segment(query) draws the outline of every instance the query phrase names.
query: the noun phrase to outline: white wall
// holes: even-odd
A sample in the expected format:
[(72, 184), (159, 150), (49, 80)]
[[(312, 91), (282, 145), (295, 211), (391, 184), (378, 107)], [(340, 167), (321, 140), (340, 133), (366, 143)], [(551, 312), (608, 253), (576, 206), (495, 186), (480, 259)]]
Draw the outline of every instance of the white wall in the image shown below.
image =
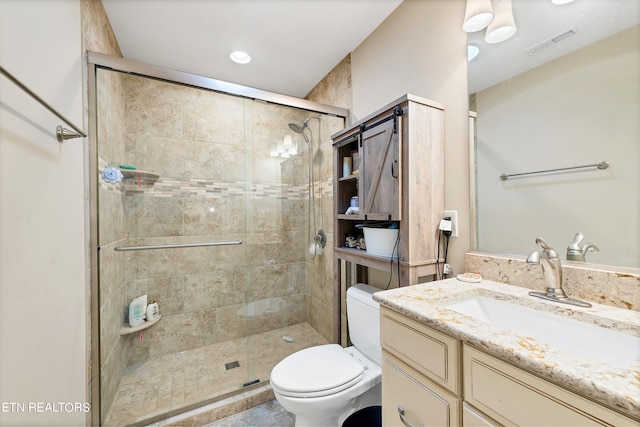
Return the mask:
[(462, 29), (465, 7), (464, 0), (405, 0), (352, 54), (352, 77), (354, 122), (406, 93), (417, 95), (445, 105), (445, 210), (458, 210), (459, 229), (460, 237), (451, 239), (448, 261), (457, 273), (463, 272), (464, 262), (464, 253), (470, 250), (469, 225), (468, 123), (467, 66), (466, 54), (467, 36)]
[[(83, 138), (59, 144), (55, 137), (55, 127), (62, 122), (18, 89), (4, 77), (0, 77), (0, 425), (85, 425), (86, 414), (71, 404), (87, 402), (85, 246), (85, 211)], [(79, 0), (1, 0), (0, 5), (0, 64), (74, 123), (82, 128), (83, 115), (81, 13)]]

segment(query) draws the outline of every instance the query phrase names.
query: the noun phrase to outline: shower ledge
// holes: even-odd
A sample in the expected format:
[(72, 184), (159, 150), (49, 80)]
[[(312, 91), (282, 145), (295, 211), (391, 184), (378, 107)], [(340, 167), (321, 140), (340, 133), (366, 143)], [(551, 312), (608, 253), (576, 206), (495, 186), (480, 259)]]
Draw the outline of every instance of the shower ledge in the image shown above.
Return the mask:
[(152, 185), (159, 179), (159, 175), (154, 173), (149, 172), (140, 170), (120, 169), (123, 175), (124, 180), (125, 184), (134, 185)]
[(158, 318), (152, 321), (146, 321), (144, 322), (140, 325), (133, 327), (132, 327), (128, 325), (123, 326), (120, 330), (120, 336), (121, 336), (141, 331), (146, 329), (152, 326), (158, 322), (161, 318), (161, 314)]

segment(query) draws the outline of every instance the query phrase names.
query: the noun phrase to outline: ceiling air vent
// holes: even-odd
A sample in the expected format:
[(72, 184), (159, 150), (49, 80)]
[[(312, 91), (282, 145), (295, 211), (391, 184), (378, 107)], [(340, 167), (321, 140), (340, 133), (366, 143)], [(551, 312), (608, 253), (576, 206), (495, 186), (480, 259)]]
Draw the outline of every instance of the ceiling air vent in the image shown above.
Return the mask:
[(555, 45), (576, 34), (576, 32), (573, 27), (543, 41), (536, 44), (524, 50), (524, 52), (531, 56), (539, 53), (546, 49)]

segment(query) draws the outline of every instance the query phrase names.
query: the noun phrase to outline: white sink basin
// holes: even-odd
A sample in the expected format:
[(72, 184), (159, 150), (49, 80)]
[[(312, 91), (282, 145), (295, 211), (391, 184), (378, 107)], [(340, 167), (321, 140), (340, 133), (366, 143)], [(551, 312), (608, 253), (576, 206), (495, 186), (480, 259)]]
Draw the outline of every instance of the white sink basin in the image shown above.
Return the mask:
[(496, 328), (511, 331), (519, 335), (530, 337), (547, 344), (596, 360), (621, 367), (626, 367), (640, 359), (640, 338), (613, 330), (557, 315), (485, 296), (472, 296), (441, 305), (444, 308), (453, 310), (487, 323)]

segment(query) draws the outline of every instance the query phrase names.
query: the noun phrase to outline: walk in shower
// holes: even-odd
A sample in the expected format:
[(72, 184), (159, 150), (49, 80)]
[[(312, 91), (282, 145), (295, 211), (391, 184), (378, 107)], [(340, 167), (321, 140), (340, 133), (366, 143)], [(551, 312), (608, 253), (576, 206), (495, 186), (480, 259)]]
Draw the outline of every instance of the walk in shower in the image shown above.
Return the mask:
[[(333, 340), (332, 259), (327, 255), (311, 256), (309, 248), (315, 237), (308, 231), (323, 227), (331, 236), (331, 135), (344, 127), (346, 110), (232, 85), (230, 92), (218, 87), (222, 82), (89, 53), (90, 117), (93, 130), (90, 158), (92, 181), (92, 209), (93, 269), (93, 318), (94, 366), (99, 366), (100, 376), (94, 376), (94, 393), (99, 392), (101, 425), (120, 425), (151, 422), (267, 383), (272, 366), (287, 355), (299, 349)], [(159, 304), (160, 319), (132, 329), (126, 323), (128, 307), (133, 298), (143, 295)], [(320, 118), (312, 136), (312, 151), (303, 135), (292, 131), (288, 123), (302, 123), (312, 115)]]

